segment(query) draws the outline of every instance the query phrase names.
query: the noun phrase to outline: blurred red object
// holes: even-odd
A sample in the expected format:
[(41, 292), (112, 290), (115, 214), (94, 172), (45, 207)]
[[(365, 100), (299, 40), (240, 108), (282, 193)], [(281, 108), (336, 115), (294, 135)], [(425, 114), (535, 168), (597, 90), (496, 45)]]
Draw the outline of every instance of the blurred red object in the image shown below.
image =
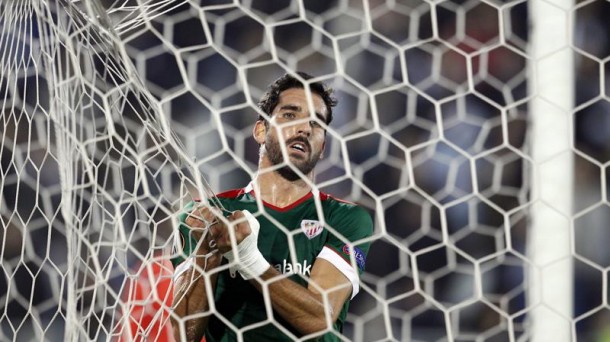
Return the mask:
[[(126, 285), (121, 295), (121, 299), (124, 304), (123, 308), (127, 308), (128, 316), (122, 316), (118, 326), (121, 331), (117, 342), (126, 342), (130, 341), (137, 342), (149, 341), (170, 342), (175, 342), (170, 320), (170, 314), (173, 298), (173, 285), (172, 281), (173, 267), (168, 258), (159, 257), (138, 266), (137, 271), (126, 281)], [(205, 342), (205, 337), (200, 341)]]

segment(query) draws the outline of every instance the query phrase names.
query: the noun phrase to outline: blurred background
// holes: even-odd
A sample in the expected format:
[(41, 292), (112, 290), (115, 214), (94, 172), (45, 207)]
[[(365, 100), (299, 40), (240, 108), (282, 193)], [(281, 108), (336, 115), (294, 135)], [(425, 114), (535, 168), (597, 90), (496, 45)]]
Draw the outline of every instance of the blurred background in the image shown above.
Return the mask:
[[(328, 134), (327, 155), (317, 167), (316, 183), (322, 191), (363, 205), (375, 219), (375, 237), (368, 256), (362, 291), (352, 302), (344, 333), (349, 340), (456, 341), (495, 341), (528, 340), (528, 234), (532, 206), (530, 173), (532, 168), (529, 103), (536, 94), (528, 84), (529, 4), (525, 1), (206, 1), (149, 1), (145, 12), (135, 1), (104, 1), (94, 8), (83, 2), (50, 2), (45, 12), (40, 2), (0, 5), (2, 72), (0, 87), (3, 129), (0, 133), (1, 243), (0, 303), (6, 308), (0, 318), (1, 340), (60, 339), (70, 318), (67, 302), (86, 313), (82, 333), (93, 341), (119, 334), (113, 324), (124, 308), (118, 302), (141, 262), (168, 254), (173, 242), (173, 215), (194, 187), (191, 167), (198, 169), (215, 192), (245, 186), (256, 172), (259, 148), (250, 135), (257, 113), (254, 106), (271, 82), (286, 72), (306, 71), (334, 87), (339, 103)], [(574, 163), (573, 205), (571, 224), (573, 275), (564, 279), (574, 285), (573, 334), (578, 341), (610, 341), (609, 270), (610, 215), (607, 171), (610, 159), (610, 116), (608, 74), (610, 2), (589, 0), (564, 11), (572, 26), (566, 29), (574, 59), (574, 97), (570, 150)], [(86, 14), (105, 12), (98, 20), (114, 34), (104, 34)], [(71, 280), (79, 289), (72, 300), (66, 286)], [(168, 122), (176, 137), (164, 133), (163, 122)], [(61, 178), (75, 186), (63, 188)]]

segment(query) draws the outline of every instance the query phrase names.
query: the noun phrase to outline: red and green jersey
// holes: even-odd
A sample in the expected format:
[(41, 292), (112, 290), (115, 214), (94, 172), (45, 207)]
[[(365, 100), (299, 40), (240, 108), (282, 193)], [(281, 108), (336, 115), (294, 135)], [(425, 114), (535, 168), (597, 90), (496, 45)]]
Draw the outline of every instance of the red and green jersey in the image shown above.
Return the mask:
[[(316, 195), (312, 192), (287, 207), (280, 208), (264, 202), (262, 210), (259, 210), (254, 192), (249, 185), (246, 189), (234, 190), (218, 194), (217, 199), (227, 211), (247, 210), (254, 214), (260, 224), (258, 247), (265, 259), (281, 273), (289, 275), (290, 279), (306, 287), (313, 265), (318, 257), (329, 261), (343, 273), (352, 283), (352, 299), (359, 290), (359, 275), (363, 272), (370, 243), (367, 238), (372, 235), (373, 227), (370, 215), (362, 208), (354, 204), (339, 200), (323, 193)], [(297, 332), (275, 312), (273, 318), (282, 328), (270, 323), (254, 328), (248, 327), (268, 319), (263, 296), (248, 282), (226, 270), (219, 274), (215, 292), (215, 304), (217, 312), (209, 321), (205, 336), (208, 342), (237, 340), (237, 333), (242, 332), (245, 341), (262, 341), (293, 340), (282, 329), (298, 336)], [(192, 210), (193, 202), (185, 208), (180, 218), (180, 232), (184, 256), (190, 256), (197, 243), (189, 232), (189, 228), (184, 223), (188, 212)], [(328, 333), (317, 340), (324, 341), (340, 340), (335, 334), (342, 332), (343, 325), (350, 301), (346, 301), (334, 326), (335, 333)], [(315, 198), (320, 200), (322, 219), (318, 216)], [(174, 267), (184, 260), (181, 256), (173, 260)], [(219, 315), (223, 316), (231, 324), (225, 324)]]

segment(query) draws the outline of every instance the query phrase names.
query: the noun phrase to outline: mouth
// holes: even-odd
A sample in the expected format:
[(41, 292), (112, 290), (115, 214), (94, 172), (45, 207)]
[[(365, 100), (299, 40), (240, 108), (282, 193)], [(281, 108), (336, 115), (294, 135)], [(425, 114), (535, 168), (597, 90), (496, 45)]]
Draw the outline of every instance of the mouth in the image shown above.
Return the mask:
[(308, 142), (304, 141), (303, 141), (299, 139), (299, 140), (292, 142), (287, 146), (289, 151), (293, 151), (304, 154), (309, 152), (310, 148)]

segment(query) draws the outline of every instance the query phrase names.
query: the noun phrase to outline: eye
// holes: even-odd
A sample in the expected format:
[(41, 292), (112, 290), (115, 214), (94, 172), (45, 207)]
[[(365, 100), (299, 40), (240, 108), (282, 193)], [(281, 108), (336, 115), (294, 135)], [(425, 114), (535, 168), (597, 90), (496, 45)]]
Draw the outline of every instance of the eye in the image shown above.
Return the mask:
[(312, 120), (309, 122), (311, 127), (316, 128), (320, 128), (321, 126), (321, 125), (318, 121), (314, 120)]
[(296, 114), (292, 112), (286, 112), (282, 114), (282, 118), (287, 119), (294, 119), (296, 116)]

